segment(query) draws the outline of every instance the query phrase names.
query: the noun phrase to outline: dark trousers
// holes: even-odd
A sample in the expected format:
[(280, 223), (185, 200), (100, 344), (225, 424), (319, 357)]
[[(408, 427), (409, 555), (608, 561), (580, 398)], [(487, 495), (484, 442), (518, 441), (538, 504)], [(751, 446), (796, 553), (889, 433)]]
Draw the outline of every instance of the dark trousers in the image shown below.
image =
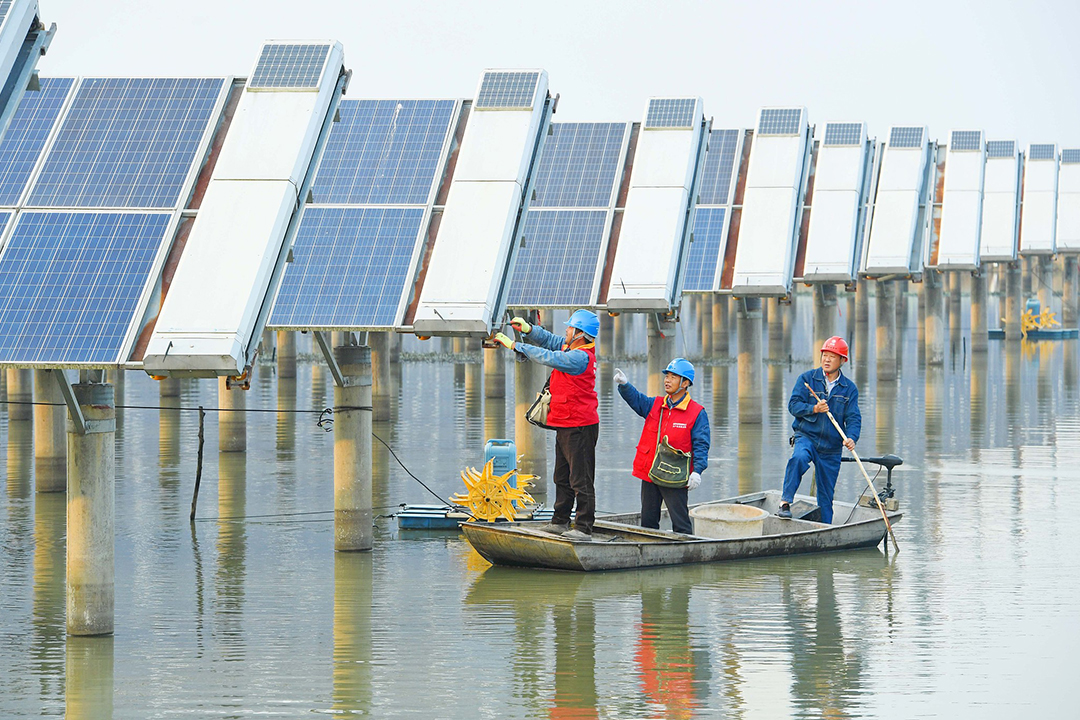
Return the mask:
[(575, 528), (591, 535), (595, 517), (595, 496), (594, 485), (595, 463), (595, 448), (598, 437), (598, 423), (586, 426), (556, 429), (554, 481), (556, 493), (552, 519), (554, 524), (567, 524), (576, 501)]
[(641, 496), (641, 526), (647, 528), (660, 529), (661, 502), (667, 506), (674, 533), (693, 534), (693, 525), (689, 517), (688, 504), (688, 491), (686, 487), (679, 488), (663, 487), (647, 481), (642, 481)]

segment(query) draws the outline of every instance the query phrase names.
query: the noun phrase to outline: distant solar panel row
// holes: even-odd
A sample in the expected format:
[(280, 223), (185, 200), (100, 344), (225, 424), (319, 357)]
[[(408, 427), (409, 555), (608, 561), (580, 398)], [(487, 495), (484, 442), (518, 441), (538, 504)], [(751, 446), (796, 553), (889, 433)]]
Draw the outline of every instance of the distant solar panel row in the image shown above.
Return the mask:
[(475, 105), (476, 109), (528, 109), (532, 108), (540, 72), (488, 71), (483, 77)]
[(796, 135), (801, 132), (800, 121), (803, 112), (799, 108), (787, 109), (767, 108), (761, 110), (758, 128), (759, 135)]
[(988, 158), (1010, 158), (1015, 156), (1016, 152), (1016, 142), (1011, 141), (989, 141), (987, 144), (987, 154)]
[(526, 216), (517, 258), (517, 265), (509, 287), (507, 304), (511, 307), (574, 306), (591, 304), (594, 279), (596, 275), (600, 248), (603, 244), (608, 212), (604, 210), (543, 210), (529, 211)]
[(689, 249), (684, 286), (685, 291), (709, 291), (713, 289), (719, 261), (719, 249), (724, 243), (724, 233), (727, 208), (698, 207), (695, 212), (693, 239)]
[(1061, 152), (1061, 162), (1064, 164), (1073, 164), (1080, 163), (1080, 149), (1074, 148), (1064, 149)]
[(1, 26), (10, 10), (13, 0), (0, 0), (0, 24)]
[(1055, 160), (1057, 147), (1056, 144), (1034, 144), (1030, 146), (1028, 160)]
[(982, 131), (952, 131), (949, 146), (949, 151), (981, 151), (983, 148), (982, 135)]
[(692, 128), (695, 124), (694, 112), (696, 105), (696, 98), (654, 98), (649, 101), (645, 123), (645, 128)]
[(734, 129), (711, 130), (701, 181), (698, 205), (723, 205), (729, 202), (730, 191), (733, 181), (740, 130)]
[(611, 203), (612, 195), (622, 170), (622, 152), (627, 126), (622, 123), (552, 123), (552, 133), (547, 139), (533, 179), (535, 198), (529, 207), (608, 207)]
[(74, 83), (73, 78), (42, 78), (39, 91), (26, 91), (0, 144), (0, 206), (15, 206), (19, 202), (30, 176)]
[(895, 148), (920, 148), (923, 144), (923, 127), (893, 127), (890, 133), (889, 146)]
[(317, 89), (331, 48), (330, 44), (265, 44), (247, 87), (254, 89)]
[(852, 146), (860, 144), (863, 138), (863, 123), (827, 123), (825, 131), (824, 146)]

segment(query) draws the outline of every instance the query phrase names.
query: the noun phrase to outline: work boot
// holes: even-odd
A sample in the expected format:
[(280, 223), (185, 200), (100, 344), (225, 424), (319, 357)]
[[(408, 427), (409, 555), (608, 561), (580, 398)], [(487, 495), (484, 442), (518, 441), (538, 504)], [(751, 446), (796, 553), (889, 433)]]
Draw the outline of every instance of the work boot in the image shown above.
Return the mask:
[(561, 535), (569, 530), (569, 524), (561, 524), (552, 522), (537, 528), (538, 531), (557, 535)]
[(791, 519), (792, 515), (790, 503), (786, 502), (781, 502), (777, 514), (777, 516), (781, 518)]
[(562, 533), (561, 537), (575, 541), (592, 541), (592, 536), (575, 528)]

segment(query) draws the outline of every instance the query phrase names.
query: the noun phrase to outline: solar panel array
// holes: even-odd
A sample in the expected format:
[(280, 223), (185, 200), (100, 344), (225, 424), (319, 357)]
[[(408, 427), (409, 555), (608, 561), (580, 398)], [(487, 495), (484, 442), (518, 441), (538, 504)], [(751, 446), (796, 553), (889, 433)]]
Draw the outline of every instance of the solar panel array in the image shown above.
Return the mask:
[(442, 176), (451, 135), (455, 128), (459, 105), (455, 100), (343, 100), (339, 105), (340, 122), (333, 124), (312, 189), (312, 203), (305, 207), (292, 249), (293, 260), (286, 268), (268, 323), (271, 327), (323, 329), (374, 329), (392, 327), (398, 322), (405, 295), (414, 278), (419, 246), (427, 231), (427, 218)]
[(649, 101), (646, 116), (645, 129), (674, 128), (692, 128), (695, 124), (694, 112), (697, 101), (693, 98), (654, 98)]
[(923, 127), (902, 127), (898, 126), (892, 128), (890, 132), (889, 147), (898, 148), (918, 148), (922, 147), (923, 141)]
[(594, 289), (598, 287), (598, 275), (601, 271), (601, 253), (605, 249), (627, 145), (628, 125), (621, 123), (553, 123), (534, 175), (535, 198), (526, 214), (519, 239), (514, 271), (508, 283), (507, 306), (522, 308), (587, 306), (596, 304)]
[(13, 0), (2, 0), (0, 3), (0, 24), (1, 26), (10, 10)]
[(708, 147), (701, 179), (698, 205), (723, 205), (729, 202), (730, 191), (733, 185), (733, 174), (740, 131), (736, 129), (711, 130)]
[(727, 222), (729, 216), (732, 192), (736, 179), (740, 130), (736, 129), (711, 130), (695, 215), (691, 244), (688, 249), (686, 271), (684, 279), (684, 290), (690, 292), (707, 292), (713, 289), (722, 259), (720, 249), (726, 246)]
[(1068, 149), (1062, 149), (1061, 154), (1061, 162), (1064, 164), (1073, 164), (1080, 163), (1080, 148), (1072, 148)]
[(1056, 160), (1056, 144), (1034, 144), (1030, 146), (1028, 160)]
[(787, 108), (783, 109), (773, 108), (761, 109), (758, 127), (759, 135), (773, 136), (780, 135), (798, 135), (802, 130), (800, 123), (803, 111), (799, 108)]
[(25, 189), (31, 174), (39, 159), (46, 142), (74, 85), (74, 78), (42, 78), (39, 91), (27, 91), (12, 117), (8, 130), (0, 142), (0, 206), (12, 207), (17, 205)]
[(280, 44), (265, 44), (248, 85), (252, 89), (273, 89), (284, 90), (317, 89), (332, 45), (326, 43), (314, 44)]
[(1010, 158), (1015, 156), (1016, 152), (1016, 145), (1015, 141), (1007, 140), (1009, 141), (989, 141), (987, 144), (987, 158)]
[(532, 109), (540, 72), (504, 71), (488, 71), (483, 76), (480, 89), (474, 105), (475, 109)]
[(852, 146), (859, 145), (863, 139), (863, 123), (827, 123), (825, 131), (824, 142), (824, 146)]
[(983, 150), (982, 131), (952, 131), (949, 146), (949, 151), (979, 151)]

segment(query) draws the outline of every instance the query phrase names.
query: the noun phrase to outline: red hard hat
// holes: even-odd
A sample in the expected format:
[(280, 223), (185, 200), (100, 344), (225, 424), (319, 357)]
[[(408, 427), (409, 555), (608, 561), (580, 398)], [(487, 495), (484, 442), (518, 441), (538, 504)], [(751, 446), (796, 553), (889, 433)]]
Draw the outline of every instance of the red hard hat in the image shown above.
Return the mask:
[(841, 356), (844, 360), (848, 359), (849, 348), (844, 339), (838, 336), (833, 336), (826, 340), (821, 347), (821, 352), (827, 351)]

